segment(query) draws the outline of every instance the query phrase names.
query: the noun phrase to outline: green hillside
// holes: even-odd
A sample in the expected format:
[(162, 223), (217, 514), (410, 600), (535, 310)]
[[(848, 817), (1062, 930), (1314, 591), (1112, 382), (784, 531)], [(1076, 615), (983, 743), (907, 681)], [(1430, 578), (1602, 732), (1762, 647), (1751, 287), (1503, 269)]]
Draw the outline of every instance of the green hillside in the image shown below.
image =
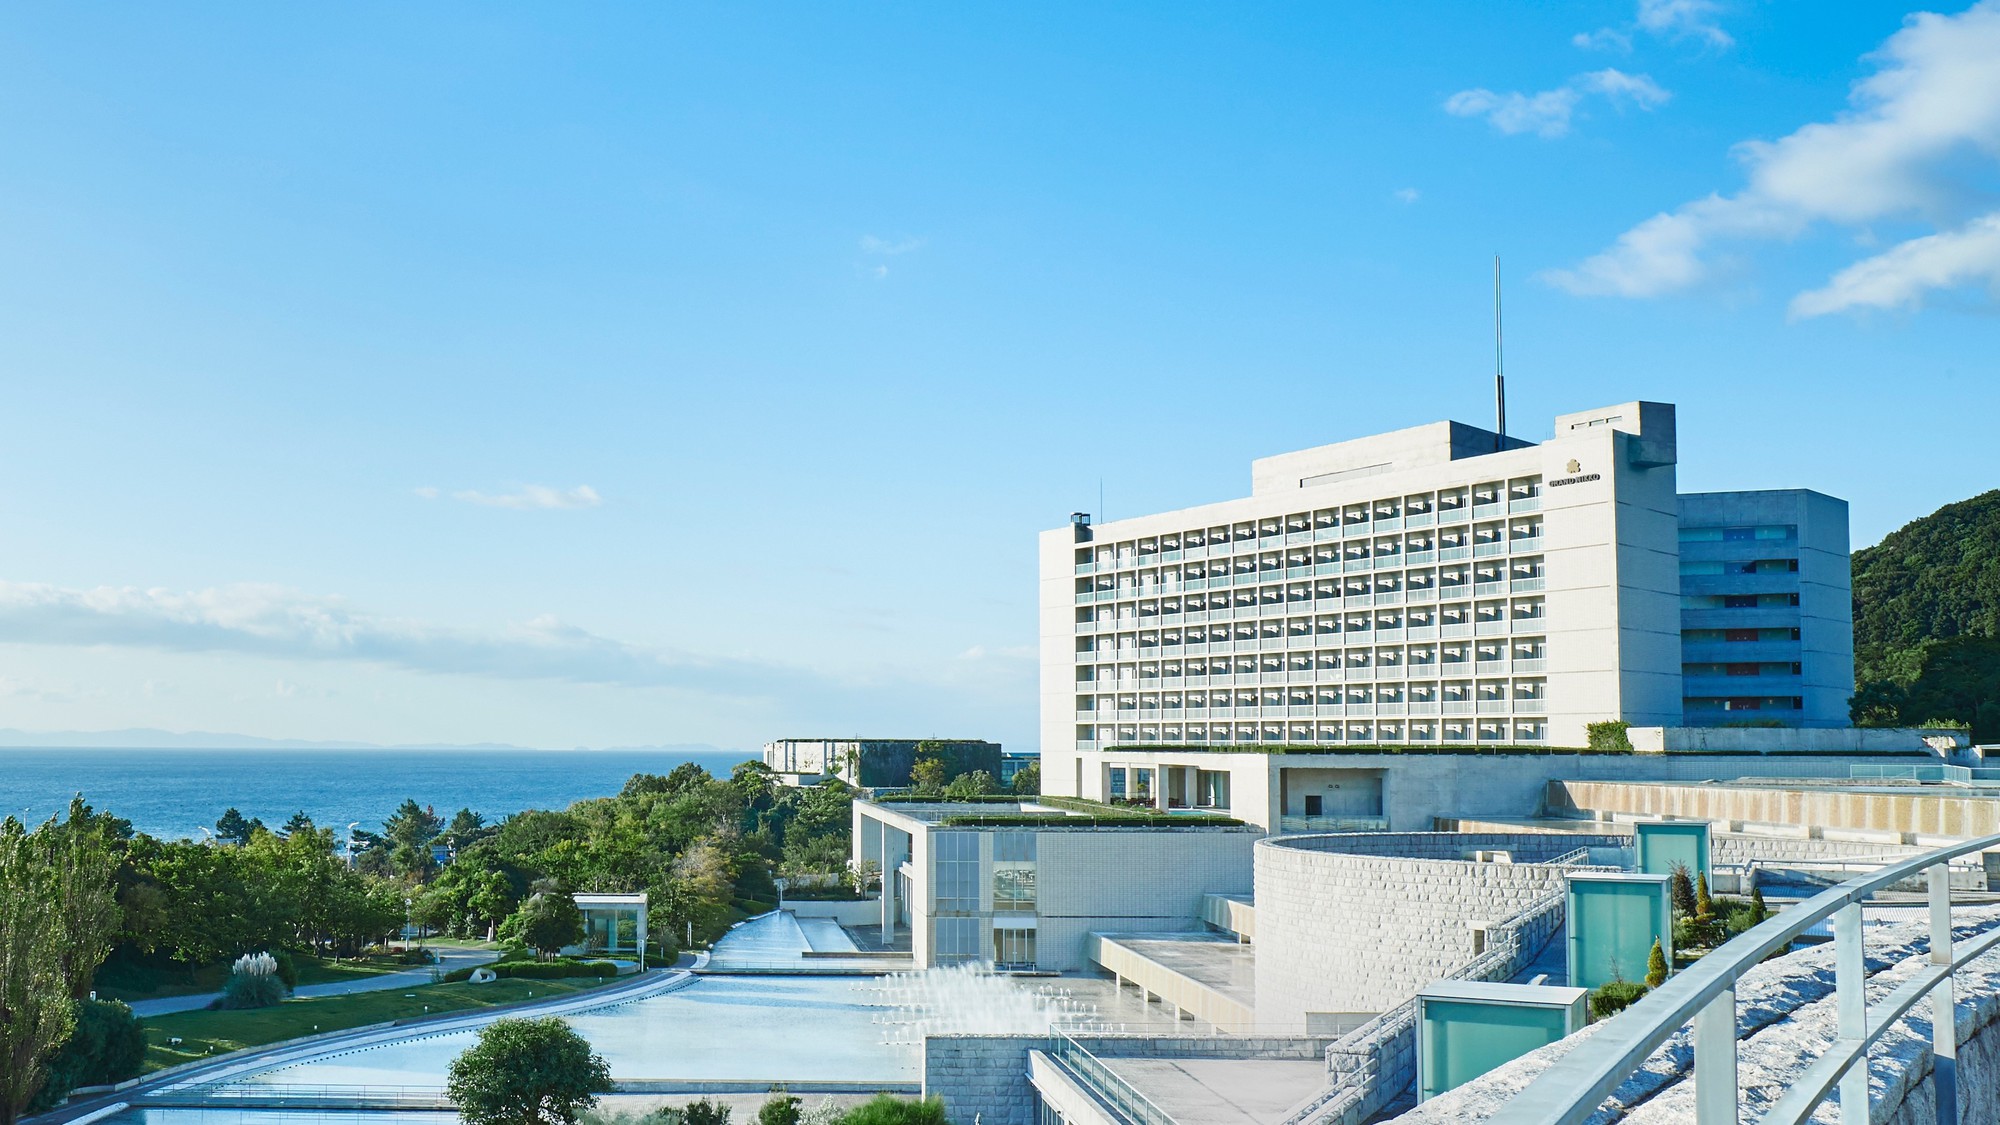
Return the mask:
[(1855, 553), (1852, 558), (1857, 689), (1853, 716), (1862, 725), (1920, 725), (1928, 721), (1971, 725), (1976, 742), (2000, 742), (2000, 489), (1945, 507), (1894, 532), (1877, 545)]

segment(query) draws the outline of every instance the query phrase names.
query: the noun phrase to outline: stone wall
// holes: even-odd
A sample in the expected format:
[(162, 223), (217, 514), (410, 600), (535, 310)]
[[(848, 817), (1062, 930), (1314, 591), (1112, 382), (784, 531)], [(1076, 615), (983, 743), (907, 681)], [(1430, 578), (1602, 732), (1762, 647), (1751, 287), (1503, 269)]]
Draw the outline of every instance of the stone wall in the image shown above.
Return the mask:
[(2000, 833), (2000, 800), (1972, 791), (1926, 786), (1868, 788), (1775, 784), (1702, 785), (1661, 782), (1560, 780), (1549, 783), (1546, 804), (1549, 814), (1612, 817), (1669, 817), (1707, 820), (1717, 824), (1792, 826), (1821, 838), (1849, 833), (1859, 840), (1909, 844), (1960, 839)]
[[(1309, 1013), (1375, 1013), (1387, 1011), (1474, 958), (1474, 927), (1501, 922), (1564, 884), (1564, 869), (1544, 862), (1583, 847), (1619, 845), (1618, 837), (1533, 833), (1388, 833), (1278, 838), (1260, 842), (1256, 849), (1255, 892), (1258, 931), (1256, 969), (1257, 1020), (1265, 1028), (1305, 1031)], [(1474, 863), (1463, 858), (1473, 849), (1509, 851), (1515, 863)]]

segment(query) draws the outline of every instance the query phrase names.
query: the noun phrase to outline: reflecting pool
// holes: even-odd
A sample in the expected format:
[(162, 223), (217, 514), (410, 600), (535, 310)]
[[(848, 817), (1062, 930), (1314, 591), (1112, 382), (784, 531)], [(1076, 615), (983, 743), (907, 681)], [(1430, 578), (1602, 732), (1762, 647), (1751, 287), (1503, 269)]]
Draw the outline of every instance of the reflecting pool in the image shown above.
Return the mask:
[[(702, 978), (671, 993), (564, 1017), (606, 1059), (616, 1080), (719, 1079), (767, 1082), (833, 1080), (908, 1082), (919, 1079), (919, 1058), (909, 1046), (886, 1042), (879, 1020), (883, 998), (867, 988), (868, 977), (755, 976)], [(243, 1080), (253, 1083), (439, 1087), (451, 1060), (476, 1041), (476, 1029), (402, 1041), (266, 1071)]]

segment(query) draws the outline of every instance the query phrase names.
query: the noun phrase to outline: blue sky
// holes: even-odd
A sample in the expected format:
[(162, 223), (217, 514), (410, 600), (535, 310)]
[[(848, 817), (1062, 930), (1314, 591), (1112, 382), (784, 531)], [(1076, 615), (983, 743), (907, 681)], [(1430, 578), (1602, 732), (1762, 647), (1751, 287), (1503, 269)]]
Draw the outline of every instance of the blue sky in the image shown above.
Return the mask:
[(0, 727), (79, 731), (142, 726), (296, 738), (569, 746), (706, 742), (736, 749), (788, 734), (959, 734), (1033, 745), (1034, 533), (1104, 499), (1111, 517), (1241, 495), (1254, 457), (1490, 408), (1490, 255), (1506, 259), (1510, 415), (1532, 437), (1558, 412), (1642, 396), (1680, 403), (1683, 489), (1811, 486), (1851, 500), (1856, 545), (1996, 483), (1989, 430), (2000, 409), (2000, 7), (1626, 0), (1528, 5), (676, 5), (10, 6), (0, 18)]

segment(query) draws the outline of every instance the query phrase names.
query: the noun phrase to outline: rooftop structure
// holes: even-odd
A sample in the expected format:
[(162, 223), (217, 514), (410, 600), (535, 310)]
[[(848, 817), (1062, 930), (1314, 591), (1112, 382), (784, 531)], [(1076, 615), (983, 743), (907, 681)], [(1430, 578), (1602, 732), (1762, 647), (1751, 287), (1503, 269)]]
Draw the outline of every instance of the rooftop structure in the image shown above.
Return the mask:
[[(1112, 748), (1354, 747), (1584, 747), (1589, 723), (1616, 719), (1651, 730), (1720, 723), (1844, 727), (1852, 642), (1845, 606), (1846, 505), (1807, 491), (1678, 495), (1675, 409), (1667, 403), (1632, 402), (1556, 418), (1553, 437), (1539, 445), (1449, 421), (1257, 460), (1250, 497), (1092, 526), (1086, 516), (1040, 536), (1043, 792), (1097, 796), (1093, 756)], [(1222, 807), (1198, 776), (1167, 800)]]
[(912, 769), (921, 750), (935, 751), (944, 760), (948, 777), (983, 770), (999, 781), (1005, 774), (1001, 744), (971, 739), (841, 739), (797, 738), (769, 741), (763, 748), (763, 763), (775, 772), (784, 784), (807, 787), (834, 778), (860, 788), (899, 788), (910, 785)]

